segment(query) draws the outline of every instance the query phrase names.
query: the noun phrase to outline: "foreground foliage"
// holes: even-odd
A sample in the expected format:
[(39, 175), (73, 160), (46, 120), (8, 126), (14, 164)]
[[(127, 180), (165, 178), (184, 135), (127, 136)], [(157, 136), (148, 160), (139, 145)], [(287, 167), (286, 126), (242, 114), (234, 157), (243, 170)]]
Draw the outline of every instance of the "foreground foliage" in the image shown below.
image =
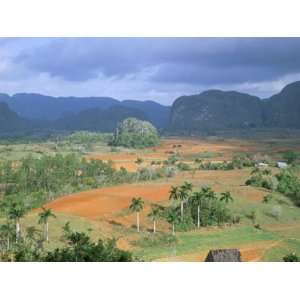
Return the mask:
[[(116, 247), (116, 241), (112, 239), (105, 241), (100, 239), (96, 242), (93, 242), (87, 234), (83, 232), (73, 232), (70, 228), (68, 222), (64, 227), (64, 234), (62, 238), (66, 245), (61, 248), (57, 248), (52, 251), (45, 250), (44, 245), (45, 240), (40, 232), (33, 227), (28, 228), (26, 235), (9, 245), (1, 242), (1, 248), (0, 261), (8, 261), (25, 262), (30, 261), (35, 262), (39, 261), (48, 262), (125, 262), (134, 261), (131, 252), (121, 250)], [(4, 228), (1, 227), (1, 234)]]

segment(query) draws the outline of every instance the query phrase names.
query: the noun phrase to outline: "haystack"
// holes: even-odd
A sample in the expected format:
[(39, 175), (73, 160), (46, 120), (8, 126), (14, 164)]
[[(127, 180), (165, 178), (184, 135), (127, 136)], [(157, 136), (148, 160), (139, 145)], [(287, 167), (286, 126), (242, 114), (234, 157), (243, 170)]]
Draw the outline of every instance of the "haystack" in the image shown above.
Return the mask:
[(239, 250), (237, 249), (219, 249), (215, 250), (210, 250), (205, 260), (207, 262), (241, 262), (241, 254)]

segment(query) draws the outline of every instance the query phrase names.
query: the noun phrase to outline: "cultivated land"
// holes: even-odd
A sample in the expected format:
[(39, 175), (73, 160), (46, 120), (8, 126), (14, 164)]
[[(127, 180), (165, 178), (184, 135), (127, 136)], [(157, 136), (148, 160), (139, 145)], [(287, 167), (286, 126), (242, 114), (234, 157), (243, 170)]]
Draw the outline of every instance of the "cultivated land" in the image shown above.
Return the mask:
[[(281, 261), (283, 256), (291, 252), (300, 253), (300, 208), (296, 207), (287, 197), (277, 194), (280, 200), (281, 214), (280, 218), (276, 218), (270, 213), (275, 203), (263, 203), (263, 198), (271, 192), (265, 189), (245, 185), (245, 181), (251, 176), (251, 168), (229, 170), (205, 170), (179, 171), (173, 177), (137, 183), (105, 187), (64, 196), (47, 203), (47, 207), (51, 208), (58, 217), (50, 220), (50, 242), (48, 247), (52, 248), (60, 244), (61, 228), (68, 220), (75, 230), (90, 232), (92, 238), (117, 238), (117, 244), (120, 248), (132, 251), (137, 258), (147, 261), (203, 261), (210, 249), (219, 248), (240, 248), (244, 261)], [(195, 167), (195, 159), (200, 159), (204, 162), (230, 161), (235, 154), (246, 153), (267, 155), (275, 160), (281, 158), (281, 152), (287, 150), (300, 151), (300, 140), (280, 140), (276, 139), (259, 141), (247, 140), (232, 140), (185, 138), (164, 138), (159, 146), (141, 150), (119, 148), (113, 151), (108, 147), (100, 144), (93, 145), (91, 149), (83, 149), (79, 146), (67, 146), (55, 147), (51, 144), (0, 146), (1, 153), (8, 147), (19, 147), (20, 151), (15, 153), (13, 159), (18, 159), (21, 155), (34, 149), (34, 155), (53, 152), (68, 153), (77, 152), (89, 159), (112, 161), (114, 167), (119, 168), (123, 167), (130, 171), (135, 171), (140, 168), (149, 166), (158, 167), (152, 162), (162, 162), (172, 155), (177, 154), (181, 162)], [(230, 191), (235, 201), (229, 204), (229, 208), (241, 216), (240, 224), (209, 227), (197, 229), (185, 232), (176, 231), (176, 241), (170, 238), (171, 229), (169, 224), (162, 220), (157, 220), (157, 234), (152, 233), (152, 221), (147, 217), (152, 204), (170, 205), (169, 192), (171, 186), (181, 185), (185, 181), (192, 182), (195, 191), (204, 186), (208, 186), (218, 193)], [(140, 216), (141, 224), (141, 232), (137, 234), (135, 224), (135, 215), (129, 211), (129, 206), (133, 197), (142, 197), (145, 202), (145, 207)], [(39, 209), (31, 212), (23, 221), (25, 227), (36, 222)], [(256, 222), (260, 225), (260, 229), (254, 228), (252, 221), (246, 216), (254, 209), (257, 215)], [(279, 172), (277, 168), (272, 168), (273, 173)], [(137, 163), (139, 157), (143, 162)]]

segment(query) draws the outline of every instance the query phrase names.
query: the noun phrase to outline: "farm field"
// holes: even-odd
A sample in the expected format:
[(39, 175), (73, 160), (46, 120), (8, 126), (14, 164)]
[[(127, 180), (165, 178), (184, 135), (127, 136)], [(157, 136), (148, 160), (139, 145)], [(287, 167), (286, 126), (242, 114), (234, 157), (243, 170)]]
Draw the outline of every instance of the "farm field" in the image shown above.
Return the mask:
[[(68, 220), (74, 229), (89, 232), (94, 239), (101, 238), (115, 238), (119, 248), (131, 251), (137, 259), (145, 261), (204, 261), (209, 249), (224, 248), (236, 248), (240, 249), (243, 261), (282, 261), (282, 257), (291, 252), (300, 253), (300, 208), (296, 207), (289, 199), (282, 195), (278, 195), (279, 203), (263, 203), (264, 197), (271, 193), (267, 189), (245, 185), (246, 180), (251, 176), (252, 168), (229, 170), (198, 170), (178, 171), (174, 176), (161, 178), (144, 182), (126, 183), (80, 192), (59, 197), (44, 206), (49, 208), (58, 216), (50, 222), (50, 244), (46, 247), (53, 248), (60, 244), (59, 238), (62, 225)], [(274, 159), (280, 159), (280, 152), (286, 149), (296, 151), (300, 149), (298, 141), (286, 143), (277, 141), (209, 140), (190, 138), (169, 138), (162, 140), (161, 145), (144, 150), (128, 149), (120, 149), (116, 152), (111, 152), (107, 149), (102, 148), (84, 155), (89, 159), (112, 161), (112, 165), (116, 168), (125, 168), (130, 172), (135, 171), (142, 167), (150, 167), (152, 161), (164, 161), (171, 155), (177, 154), (182, 162), (192, 165), (197, 157), (204, 161), (230, 161), (235, 154), (246, 153), (267, 155)], [(210, 187), (218, 194), (229, 190), (234, 200), (228, 207), (242, 218), (238, 224), (203, 227), (186, 231), (178, 230), (173, 238), (170, 225), (164, 220), (157, 220), (157, 232), (153, 234), (153, 223), (148, 216), (152, 206), (156, 204), (166, 207), (170, 206), (169, 193), (171, 187), (180, 185), (186, 181), (193, 184), (193, 189), (197, 190), (202, 187)], [(130, 203), (133, 197), (142, 197), (145, 203), (144, 208), (140, 214), (140, 232), (136, 232), (136, 215), (129, 210)], [(39, 209), (34, 209), (24, 220), (24, 227), (36, 223)], [(276, 218), (272, 213), (273, 206), (280, 206), (280, 218)], [(250, 211), (255, 211), (258, 229), (248, 215)], [(273, 173), (279, 172), (277, 168), (271, 167)], [(136, 162), (138, 158), (142, 160), (141, 164)]]

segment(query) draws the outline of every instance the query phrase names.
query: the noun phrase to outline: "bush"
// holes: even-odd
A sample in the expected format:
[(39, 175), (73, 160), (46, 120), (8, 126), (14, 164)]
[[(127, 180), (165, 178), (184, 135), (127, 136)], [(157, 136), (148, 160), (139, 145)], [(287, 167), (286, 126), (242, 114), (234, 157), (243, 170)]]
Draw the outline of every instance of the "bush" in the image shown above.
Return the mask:
[(283, 261), (286, 262), (299, 262), (299, 257), (294, 253), (291, 253), (287, 254), (287, 255), (283, 257)]
[(291, 198), (291, 199), (296, 205), (300, 206), (300, 181), (298, 177), (290, 171), (285, 170), (275, 176), (277, 177), (278, 181), (277, 191)]
[(255, 163), (252, 157), (248, 154), (240, 154), (233, 157), (232, 162), (234, 168), (241, 169), (247, 167), (252, 167), (256, 164)]
[(177, 164), (178, 169), (181, 171), (187, 171), (191, 170), (191, 169), (190, 165), (182, 162), (181, 162)]
[(168, 166), (164, 168), (164, 172), (165, 176), (169, 178), (173, 177), (177, 174), (178, 170), (177, 167), (173, 166)]
[(274, 198), (272, 194), (267, 194), (269, 195), (264, 196), (263, 201), (263, 203), (269, 203), (273, 201), (274, 199), (272, 198)]
[(276, 205), (274, 206), (273, 206), (271, 211), (271, 215), (278, 220), (279, 220), (280, 217), (282, 213), (282, 209), (281, 206), (277, 205)]

